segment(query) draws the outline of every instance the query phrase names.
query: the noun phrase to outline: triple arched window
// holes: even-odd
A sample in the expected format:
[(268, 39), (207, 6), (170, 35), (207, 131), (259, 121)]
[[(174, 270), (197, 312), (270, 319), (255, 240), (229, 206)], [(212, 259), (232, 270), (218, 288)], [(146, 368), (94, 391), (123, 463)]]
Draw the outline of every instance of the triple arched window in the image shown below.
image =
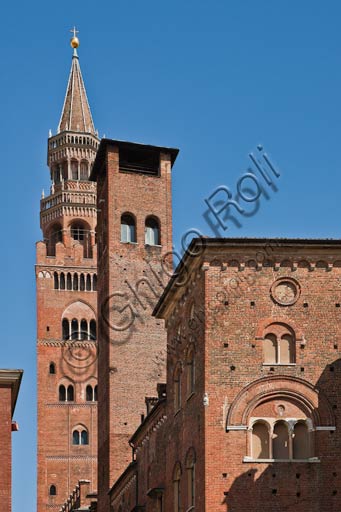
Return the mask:
[(279, 420), (274, 423), (261, 419), (255, 421), (252, 426), (251, 453), (252, 459), (277, 460), (305, 460), (312, 457), (312, 442), (311, 437), (312, 433), (306, 420)]
[(93, 319), (89, 321), (85, 319), (79, 320), (75, 318), (71, 320), (64, 318), (62, 321), (62, 336), (64, 341), (71, 340), (78, 340), (82, 341), (87, 340), (97, 340), (97, 330), (96, 321)]

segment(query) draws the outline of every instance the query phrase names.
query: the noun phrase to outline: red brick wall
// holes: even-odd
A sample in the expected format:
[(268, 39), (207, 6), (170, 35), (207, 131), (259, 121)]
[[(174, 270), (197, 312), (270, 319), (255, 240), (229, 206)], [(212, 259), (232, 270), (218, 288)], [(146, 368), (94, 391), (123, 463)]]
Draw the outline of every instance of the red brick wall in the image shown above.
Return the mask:
[(0, 458), (1, 462), (0, 467), (0, 495), (1, 509), (5, 512), (11, 512), (11, 482), (12, 460), (11, 426), (12, 421), (11, 404), (12, 392), (11, 387), (6, 387), (0, 386)]
[[(127, 441), (140, 423), (144, 408), (144, 397), (155, 395), (157, 382), (165, 380), (165, 365), (157, 362), (165, 358), (166, 338), (163, 322), (151, 317), (152, 307), (168, 279), (162, 274), (161, 255), (172, 249), (171, 204), (171, 165), (170, 156), (161, 154), (161, 168), (160, 177), (148, 176), (136, 173), (120, 173), (118, 169), (118, 146), (109, 146), (106, 161), (106, 182), (98, 182), (98, 203), (99, 213), (98, 224), (99, 236), (104, 237), (99, 255), (99, 298), (98, 307), (102, 317), (99, 321), (99, 386), (100, 390), (99, 405), (99, 456), (102, 463), (99, 469), (99, 512), (107, 511), (109, 488), (131, 460), (131, 449)], [(162, 247), (145, 247), (144, 223), (147, 215), (155, 215), (160, 219)], [(120, 232), (121, 214), (129, 212), (136, 216), (137, 230), (137, 244), (125, 244), (120, 242)], [(128, 329), (118, 330), (112, 326), (123, 326), (131, 314), (127, 308), (123, 314), (117, 310), (129, 304), (138, 315)], [(148, 280), (156, 293), (151, 291), (148, 284), (139, 282), (143, 278)], [(107, 301), (109, 294), (115, 294)]]
[[(94, 246), (94, 258), (86, 259), (82, 257), (82, 249), (80, 245), (66, 247), (62, 244), (58, 244), (56, 257), (46, 257), (45, 243), (39, 242), (37, 246), (37, 264), (36, 268), (37, 286), (37, 362), (38, 412), (38, 485), (37, 494), (38, 512), (44, 511), (47, 505), (53, 510), (58, 510), (73, 490), (80, 479), (87, 479), (91, 481), (91, 491), (97, 491), (97, 402), (86, 402), (86, 384), (95, 386), (97, 382), (97, 343), (93, 341), (80, 342), (70, 349), (64, 346), (62, 338), (62, 316), (67, 307), (74, 305), (75, 318), (89, 320), (96, 317), (97, 305), (97, 293), (93, 291), (71, 291), (54, 289), (54, 272), (74, 272), (94, 275), (97, 271), (96, 260), (96, 250)], [(89, 433), (89, 445), (79, 446), (72, 446), (72, 429), (78, 425), (85, 426)], [(59, 384), (74, 384), (75, 394), (75, 401), (71, 403), (60, 402), (58, 392)], [(50, 485), (57, 485), (57, 496), (49, 496)], [(56, 372), (53, 376), (48, 372), (51, 361), (55, 364)]]

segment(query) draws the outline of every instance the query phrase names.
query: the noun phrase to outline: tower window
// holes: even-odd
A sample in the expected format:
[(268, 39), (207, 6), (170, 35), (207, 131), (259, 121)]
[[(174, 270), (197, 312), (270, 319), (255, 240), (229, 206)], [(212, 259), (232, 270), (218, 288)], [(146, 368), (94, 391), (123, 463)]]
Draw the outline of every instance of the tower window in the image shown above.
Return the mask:
[(195, 390), (195, 366), (194, 351), (195, 350), (191, 349), (188, 354), (187, 359), (187, 395), (190, 396)]
[(88, 433), (85, 429), (80, 427), (74, 430), (72, 436), (72, 444), (75, 445), (87, 445), (89, 444)]
[(90, 323), (90, 336), (91, 340), (95, 340), (97, 339), (97, 335), (96, 322), (95, 320), (91, 320)]
[(59, 277), (57, 272), (54, 272), (54, 289), (58, 290), (59, 288)]
[(88, 334), (88, 323), (85, 319), (81, 320), (81, 329), (80, 336), (81, 340), (87, 340), (89, 335)]
[(59, 388), (59, 401), (64, 401), (65, 403), (66, 399), (66, 389), (64, 385), (60, 385)]
[(160, 245), (160, 234), (159, 221), (154, 217), (149, 217), (146, 219), (145, 226), (145, 244), (148, 245)]
[(73, 160), (72, 162), (71, 160), (71, 179), (74, 180), (78, 180), (78, 162)]
[(187, 485), (188, 507), (193, 507), (194, 510), (195, 502), (195, 463), (196, 461), (194, 449), (190, 449), (187, 455), (186, 459), (187, 481)]
[(51, 362), (49, 366), (49, 374), (54, 375), (56, 372), (55, 363)]
[(93, 401), (93, 389), (91, 385), (88, 385), (86, 388), (86, 401)]
[(65, 277), (64, 273), (61, 273), (60, 276), (60, 290), (65, 290)]
[(56, 486), (55, 485), (51, 485), (49, 489), (49, 495), (52, 496), (56, 496), (57, 494)]
[(88, 166), (87, 162), (82, 161), (80, 165), (80, 180), (85, 181), (88, 179)]
[(77, 319), (73, 319), (71, 323), (71, 339), (73, 340), (77, 340), (79, 336), (79, 323)]
[(136, 224), (134, 218), (129, 214), (124, 214), (121, 218), (121, 242), (128, 243), (136, 243)]
[(63, 340), (65, 340), (65, 341), (70, 339), (70, 327), (69, 322), (67, 319), (63, 319), (62, 324), (62, 330)]

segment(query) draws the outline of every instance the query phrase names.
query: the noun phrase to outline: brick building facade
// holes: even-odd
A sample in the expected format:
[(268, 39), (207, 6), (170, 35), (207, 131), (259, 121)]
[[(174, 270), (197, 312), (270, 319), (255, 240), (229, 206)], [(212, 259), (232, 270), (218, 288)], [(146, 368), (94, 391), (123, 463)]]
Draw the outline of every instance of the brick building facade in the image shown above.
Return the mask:
[(0, 462), (0, 494), (1, 510), (4, 512), (11, 512), (12, 508), (12, 432), (18, 430), (18, 425), (12, 420), (20, 387), (23, 372), (20, 370), (8, 370), (0, 369)]
[[(232, 512), (257, 511), (337, 512), (341, 510), (340, 476), (341, 438), (339, 430), (341, 403), (340, 315), (341, 299), (341, 242), (330, 240), (194, 239), (171, 280), (172, 231), (171, 172), (178, 150), (103, 138), (99, 147), (75, 54), (58, 134), (49, 139), (49, 164), (53, 182), (50, 197), (42, 200), (41, 222), (45, 240), (37, 246), (38, 347), (38, 511), (60, 508), (65, 511), (84, 509), (102, 512)], [(97, 415), (97, 375), (96, 362), (98, 366), (98, 419)]]
[(341, 361), (340, 354), (341, 242), (328, 240), (203, 239), (193, 242), (176, 275), (168, 285), (155, 310), (155, 317), (165, 319), (168, 333), (167, 352), (167, 397), (162, 396), (130, 440), (134, 459), (112, 488), (110, 494), (111, 512), (146, 511), (220, 511), (243, 512), (247, 510), (271, 512), (275, 511), (322, 512), (341, 510), (340, 477), (338, 466), (341, 457), (340, 414)]
[(96, 185), (88, 180), (99, 142), (90, 111), (79, 63), (76, 47), (75, 49), (61, 117), (56, 136), (51, 134), (48, 140), (48, 163), (51, 179), (51, 189), (48, 197), (42, 197), (40, 217), (43, 240), (37, 243), (36, 273), (37, 301), (37, 372), (38, 400), (38, 472), (37, 505), (38, 512), (59, 510), (80, 479), (90, 480), (90, 491), (97, 490), (97, 295), (96, 196)]

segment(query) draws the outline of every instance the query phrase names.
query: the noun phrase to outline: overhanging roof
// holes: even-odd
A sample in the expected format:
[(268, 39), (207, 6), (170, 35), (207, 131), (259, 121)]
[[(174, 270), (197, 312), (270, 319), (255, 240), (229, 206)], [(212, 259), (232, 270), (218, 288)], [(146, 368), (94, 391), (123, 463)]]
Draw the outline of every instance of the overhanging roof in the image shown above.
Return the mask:
[(89, 180), (96, 181), (98, 174), (100, 174), (102, 170), (105, 159), (106, 152), (108, 147), (115, 145), (122, 149), (129, 150), (134, 150), (138, 149), (143, 150), (153, 150), (170, 154), (171, 158), (172, 167), (179, 152), (179, 150), (175, 148), (164, 147), (131, 142), (105, 138), (101, 140), (97, 153), (95, 161), (93, 165), (92, 171)]
[(12, 414), (13, 416), (16, 404), (18, 395), (23, 374), (23, 370), (0, 369), (0, 387), (12, 387)]

